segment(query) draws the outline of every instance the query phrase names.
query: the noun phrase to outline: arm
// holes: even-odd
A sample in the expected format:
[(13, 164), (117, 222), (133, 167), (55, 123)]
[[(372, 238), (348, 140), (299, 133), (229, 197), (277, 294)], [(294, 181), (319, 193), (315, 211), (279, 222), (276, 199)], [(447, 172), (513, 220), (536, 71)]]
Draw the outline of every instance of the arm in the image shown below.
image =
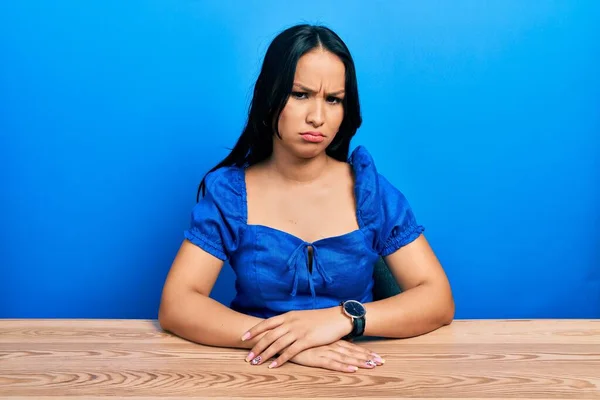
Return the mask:
[(211, 255), (189, 241), (185, 240), (182, 244), (167, 277), (163, 290), (159, 312), (159, 323), (163, 329), (188, 340), (206, 345), (239, 348), (251, 348), (262, 336), (246, 341), (241, 341), (241, 334), (255, 325), (262, 321), (262, 319), (236, 312), (209, 297), (209, 296), (224, 262)]
[[(440, 264), (424, 236), (420, 234), (418, 238), (387, 256), (385, 260), (403, 292), (390, 298), (365, 304), (367, 312), (364, 336), (373, 336), (395, 338), (411, 337), (430, 332), (444, 325), (450, 324), (454, 316), (454, 302), (448, 280)], [(317, 310), (295, 311), (266, 320), (251, 329), (249, 338), (262, 334), (264, 338), (256, 343), (251, 352), (253, 356), (260, 354), (264, 360), (280, 352), (274, 364), (278, 367), (303, 350), (333, 342), (351, 331), (352, 325), (349, 318), (342, 313), (341, 307), (335, 307)], [(291, 337), (286, 341), (286, 335)]]
[(403, 292), (395, 296), (375, 302), (364, 304), (367, 311), (366, 320), (365, 335), (372, 336), (401, 338), (420, 335), (435, 330), (444, 325), (450, 324), (454, 317), (455, 306), (449, 282), (438, 260), (424, 236), (420, 235), (417, 239), (384, 258), (385, 262), (396, 279)]

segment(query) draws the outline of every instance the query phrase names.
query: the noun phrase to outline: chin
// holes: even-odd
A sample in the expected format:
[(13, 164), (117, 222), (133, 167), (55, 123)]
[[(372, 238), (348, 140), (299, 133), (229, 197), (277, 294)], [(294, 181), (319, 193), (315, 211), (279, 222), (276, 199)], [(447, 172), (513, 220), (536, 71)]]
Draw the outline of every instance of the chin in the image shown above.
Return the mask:
[(307, 143), (303, 141), (299, 141), (293, 142), (283, 140), (285, 141), (280, 141), (274, 142), (274, 148), (279, 146), (279, 151), (281, 151), (299, 159), (311, 159), (320, 156), (321, 154), (325, 154), (326, 150), (330, 143), (328, 140), (321, 143)]
[(293, 154), (299, 158), (306, 159), (311, 159), (320, 156), (321, 154), (325, 154), (328, 144), (321, 143), (319, 144), (301, 144), (291, 149)]

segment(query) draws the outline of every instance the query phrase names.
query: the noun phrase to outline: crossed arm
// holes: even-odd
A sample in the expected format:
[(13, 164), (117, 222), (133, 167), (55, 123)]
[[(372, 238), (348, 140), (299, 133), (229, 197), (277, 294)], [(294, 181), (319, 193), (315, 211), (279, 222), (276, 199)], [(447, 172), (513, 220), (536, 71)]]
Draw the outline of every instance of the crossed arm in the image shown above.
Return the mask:
[[(275, 355), (280, 355), (269, 367), (278, 367), (307, 349), (330, 344), (339, 340), (352, 330), (351, 320), (343, 314), (340, 307), (335, 307), (317, 310), (294, 311), (264, 320), (236, 312), (208, 297), (224, 263), (187, 241), (181, 246), (166, 281), (159, 311), (159, 320), (163, 328), (189, 340), (208, 345), (251, 349), (246, 360), (260, 359), (264, 361)], [(412, 337), (430, 332), (452, 322), (454, 315), (454, 303), (449, 282), (443, 269), (425, 237), (421, 235), (414, 241), (386, 257), (385, 261), (402, 290), (399, 295), (365, 304), (367, 310), (365, 336), (396, 338)], [(219, 316), (198, 320), (198, 309), (205, 315)]]

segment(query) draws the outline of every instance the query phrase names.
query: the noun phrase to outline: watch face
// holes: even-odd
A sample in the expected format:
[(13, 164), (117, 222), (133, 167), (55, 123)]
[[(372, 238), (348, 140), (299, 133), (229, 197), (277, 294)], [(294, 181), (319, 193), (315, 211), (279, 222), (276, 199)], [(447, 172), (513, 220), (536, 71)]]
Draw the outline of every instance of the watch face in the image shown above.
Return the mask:
[(366, 311), (362, 304), (358, 302), (353, 300), (349, 300), (344, 303), (344, 309), (347, 313), (353, 317), (358, 318), (362, 317), (365, 315)]

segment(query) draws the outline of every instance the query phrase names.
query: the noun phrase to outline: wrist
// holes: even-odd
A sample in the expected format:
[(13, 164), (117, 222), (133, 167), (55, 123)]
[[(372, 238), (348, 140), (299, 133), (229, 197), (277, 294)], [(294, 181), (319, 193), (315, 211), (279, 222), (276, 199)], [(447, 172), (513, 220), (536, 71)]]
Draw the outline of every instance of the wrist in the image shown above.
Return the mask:
[(353, 328), (353, 323), (352, 318), (344, 314), (343, 309), (340, 306), (332, 308), (332, 321), (336, 321), (338, 335), (341, 339), (346, 336), (352, 332)]
[(341, 308), (341, 312), (350, 319), (352, 325), (352, 329), (349, 334), (343, 337), (343, 339), (352, 339), (364, 335), (366, 321), (365, 317), (366, 313), (366, 309), (364, 305), (360, 302), (356, 300), (348, 300), (340, 302)]

